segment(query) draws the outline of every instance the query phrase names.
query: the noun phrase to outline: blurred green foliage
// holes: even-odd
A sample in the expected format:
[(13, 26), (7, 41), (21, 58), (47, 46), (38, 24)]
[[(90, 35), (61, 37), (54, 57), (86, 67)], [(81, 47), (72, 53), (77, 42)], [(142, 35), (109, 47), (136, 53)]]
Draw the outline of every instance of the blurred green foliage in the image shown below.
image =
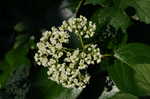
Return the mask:
[(30, 61), (27, 56), (28, 53), (31, 45), (32, 44), (32, 40), (28, 38), (29, 37), (25, 35), (21, 35), (17, 37), (16, 36), (16, 40), (14, 45), (12, 49), (8, 52), (7, 53), (5, 56), (4, 60), (2, 61), (0, 65), (2, 73), (0, 76), (0, 80), (1, 78), (0, 83), (1, 87), (4, 87), (6, 82), (7, 82), (8, 78), (12, 75), (15, 70), (21, 66), (25, 65), (27, 66), (31, 66)]

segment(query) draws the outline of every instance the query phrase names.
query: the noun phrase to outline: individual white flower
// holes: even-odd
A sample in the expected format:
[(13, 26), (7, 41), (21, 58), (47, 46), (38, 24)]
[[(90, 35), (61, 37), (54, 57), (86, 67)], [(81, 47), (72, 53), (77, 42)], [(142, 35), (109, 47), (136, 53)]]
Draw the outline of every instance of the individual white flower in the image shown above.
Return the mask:
[(47, 65), (48, 60), (47, 57), (43, 57), (41, 58), (40, 59), (40, 60), (42, 64), (42, 65), (46, 67)]
[[(78, 88), (80, 89), (86, 87), (89, 81), (90, 77), (91, 76), (87, 73), (87, 69), (90, 64), (94, 64), (102, 62), (101, 61), (101, 57), (100, 50), (97, 46), (96, 44), (84, 44), (83, 39), (89, 38), (94, 36), (96, 28), (96, 25), (90, 21), (88, 21), (85, 17), (81, 16), (78, 18), (71, 18), (68, 20), (63, 22), (61, 26), (57, 28), (52, 26), (51, 31), (47, 31), (43, 32), (40, 42), (37, 43), (37, 46), (38, 50), (34, 57), (38, 65), (43, 65), (43, 66), (48, 68), (47, 75), (48, 73), (48, 79), (50, 79), (68, 88)], [(70, 32), (71, 33), (75, 33), (79, 39), (80, 39), (82, 44), (82, 48), (70, 49), (63, 45), (65, 45), (69, 43)]]

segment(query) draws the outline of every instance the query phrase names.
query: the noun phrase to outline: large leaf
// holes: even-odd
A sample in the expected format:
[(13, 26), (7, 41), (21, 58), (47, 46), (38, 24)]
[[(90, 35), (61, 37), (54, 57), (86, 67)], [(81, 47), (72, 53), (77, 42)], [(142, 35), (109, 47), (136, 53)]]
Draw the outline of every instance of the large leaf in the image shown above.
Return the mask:
[(92, 19), (94, 21), (97, 23), (97, 26), (99, 29), (104, 26), (102, 25), (108, 24), (112, 25), (114, 27), (118, 30), (120, 27), (124, 32), (132, 23), (132, 21), (131, 21), (129, 16), (126, 14), (125, 9), (129, 7), (133, 7), (136, 11), (136, 15), (139, 17), (140, 21), (142, 21), (149, 24), (150, 22), (150, 5), (149, 7), (150, 3), (150, 0), (111, 0), (114, 2), (107, 2), (110, 0), (86, 0), (85, 3), (87, 4), (91, 4), (95, 5), (97, 4), (102, 5), (103, 2), (107, 3), (104, 5), (108, 5), (110, 6), (105, 6), (101, 8), (97, 9), (97, 11), (93, 14)]
[(115, 64), (114, 65), (109, 67), (108, 70), (109, 75), (113, 80), (116, 84), (120, 90), (125, 91), (123, 92), (131, 93), (136, 94), (134, 93), (139, 93), (137, 89), (136, 88), (135, 82), (134, 79), (134, 71), (127, 65), (119, 61), (115, 61)]
[(128, 27), (131, 23), (130, 19), (129, 18), (126, 14), (126, 13), (120, 10), (116, 11), (118, 10), (114, 11), (113, 16), (110, 22), (110, 24), (118, 30), (120, 28), (123, 30), (127, 29)]
[(116, 8), (118, 8), (124, 10), (126, 8), (127, 8), (128, 3), (129, 5), (129, 0), (112, 0), (114, 5), (112, 5)]
[(115, 5), (119, 7), (118, 8), (124, 9), (128, 7), (129, 6), (133, 7), (134, 9), (135, 7), (136, 13), (141, 21), (148, 23), (150, 23), (150, 15), (149, 10), (150, 12), (150, 5), (149, 7), (150, 3), (150, 0), (113, 0)]
[(131, 94), (125, 93), (117, 93), (116, 95), (109, 99), (137, 99), (139, 98)]
[(135, 8), (137, 12), (137, 14), (140, 20), (147, 23), (150, 23), (150, 12), (149, 14), (150, 10), (150, 0), (130, 0), (130, 4), (129, 5)]
[(114, 56), (118, 59), (129, 65), (129, 66), (133, 68), (137, 66), (134, 65), (143, 64), (149, 64), (150, 62), (150, 46), (139, 43), (130, 43), (132, 44), (128, 44), (123, 46), (117, 50), (116, 49), (115, 54)]
[[(134, 93), (137, 95), (145, 95), (150, 94), (150, 75), (149, 77), (150, 73), (150, 46), (142, 44), (136, 43), (131, 43), (133, 44), (128, 44), (123, 46), (116, 51), (114, 56), (119, 60), (125, 64), (127, 66), (133, 69), (134, 70), (134, 74), (135, 75), (131, 75), (132, 78), (132, 76), (135, 78), (131, 81), (134, 81), (136, 86), (136, 90), (141, 93)], [(129, 75), (130, 77), (130, 74), (126, 74)], [(120, 69), (119, 66), (118, 69)], [(128, 73), (130, 73), (129, 71)], [(119, 81), (118, 83), (120, 83)]]
[(131, 23), (131, 21), (124, 11), (121, 10), (117, 8), (113, 7), (107, 7), (105, 8), (101, 8), (95, 12), (93, 16), (92, 17), (92, 21), (94, 21), (97, 25), (97, 26), (99, 29), (105, 25), (108, 24), (112, 25), (114, 27), (118, 30), (120, 27), (124, 32)]
[(124, 9), (130, 6), (131, 7), (135, 8), (136, 12), (136, 13), (141, 21), (148, 23), (150, 23), (150, 15), (149, 10), (150, 12), (150, 5), (149, 7), (150, 3), (150, 0), (112, 0), (114, 1), (114, 5), (120, 9)]
[(34, 99), (76, 99), (76, 98), (80, 93), (81, 90), (77, 89), (73, 89), (65, 88), (58, 84), (57, 84), (54, 82), (48, 79), (48, 77), (46, 73), (47, 71), (47, 69), (43, 68), (36, 68), (36, 70), (33, 70), (32, 73), (32, 83), (31, 87), (32, 89), (30, 93), (32, 95), (30, 95), (31, 97), (29, 98)]
[(30, 62), (28, 58), (27, 57), (28, 52), (30, 47), (30, 39), (27, 39), (30, 37), (23, 35), (19, 36), (16, 39), (16, 41), (12, 49), (6, 54), (5, 58), (0, 64), (0, 69), (2, 72), (0, 76), (0, 86), (3, 87), (5, 86), (5, 84), (9, 78), (18, 67), (26, 65), (26, 66), (30, 66)]

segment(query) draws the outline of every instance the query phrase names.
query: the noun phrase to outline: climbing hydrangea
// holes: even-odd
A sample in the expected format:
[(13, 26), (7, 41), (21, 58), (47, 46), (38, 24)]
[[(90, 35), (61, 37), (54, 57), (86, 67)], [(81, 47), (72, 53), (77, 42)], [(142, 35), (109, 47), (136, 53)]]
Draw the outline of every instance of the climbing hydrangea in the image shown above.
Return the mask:
[[(36, 53), (34, 58), (38, 65), (41, 65), (48, 68), (47, 75), (48, 73), (48, 78), (58, 83), (63, 85), (64, 87), (71, 88), (84, 88), (89, 81), (90, 77), (91, 76), (87, 73), (87, 69), (90, 64), (97, 64), (101, 62), (101, 58), (102, 56), (100, 53), (100, 49), (96, 47), (98, 46), (95, 44), (84, 44), (83, 39), (87, 39), (94, 36), (95, 31), (97, 26), (90, 21), (87, 21), (86, 17), (81, 16), (78, 18), (71, 18), (67, 21), (66, 22), (65, 20), (61, 26), (57, 28), (53, 27), (52, 26), (51, 31), (47, 31), (43, 32), (43, 34), (40, 40), (41, 41), (37, 43), (38, 52)], [(75, 33), (76, 35), (79, 39), (82, 45), (82, 48), (71, 49), (66, 47), (67, 46), (64, 45), (69, 44), (69, 40), (70, 36), (69, 33)]]

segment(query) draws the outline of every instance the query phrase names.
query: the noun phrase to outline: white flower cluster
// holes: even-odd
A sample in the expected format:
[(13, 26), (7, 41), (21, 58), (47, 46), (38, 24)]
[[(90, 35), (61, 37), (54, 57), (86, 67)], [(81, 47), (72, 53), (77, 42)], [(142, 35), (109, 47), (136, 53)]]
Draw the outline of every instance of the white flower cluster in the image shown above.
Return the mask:
[(81, 16), (78, 18), (71, 18), (67, 21), (64, 21), (60, 28), (61, 29), (66, 30), (70, 32), (73, 32), (80, 35), (84, 38), (89, 38), (93, 36), (95, 32), (96, 28), (96, 25), (91, 22), (92, 21), (87, 21), (87, 19), (85, 17)]
[(65, 87), (70, 88), (84, 88), (89, 81), (90, 77), (90, 76), (87, 72), (88, 65), (92, 64), (99, 63), (101, 62), (101, 58), (100, 49), (96, 47), (96, 44), (85, 44), (82, 50), (78, 48), (71, 50), (63, 45), (69, 43), (69, 32), (74, 33), (81, 37), (81, 39), (86, 38), (92, 37), (94, 35), (94, 31), (96, 28), (95, 24), (92, 24), (92, 21), (88, 22), (86, 18), (82, 16), (79, 17), (81, 18), (72, 18), (67, 21), (64, 21), (63, 23), (58, 29), (54, 27), (52, 27), (51, 31), (48, 31), (44, 32), (42, 38), (41, 37), (40, 42), (37, 43), (38, 50), (34, 58), (38, 65), (43, 65), (43, 66), (48, 68), (48, 72), (47, 72), (49, 79), (61, 84)]

